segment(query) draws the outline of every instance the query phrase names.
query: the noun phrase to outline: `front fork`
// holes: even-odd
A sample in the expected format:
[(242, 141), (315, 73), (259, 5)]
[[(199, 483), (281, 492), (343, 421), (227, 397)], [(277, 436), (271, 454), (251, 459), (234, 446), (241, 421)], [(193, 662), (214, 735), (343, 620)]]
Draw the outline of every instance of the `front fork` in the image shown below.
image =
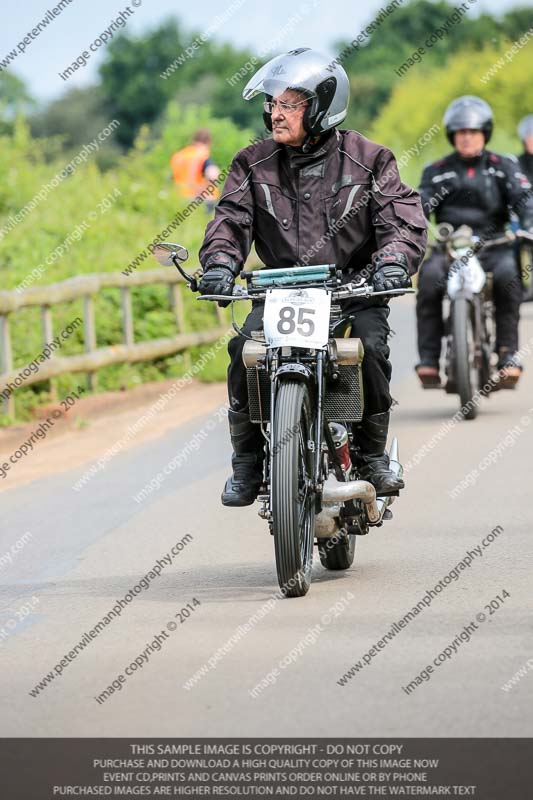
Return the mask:
[(317, 497), (321, 493), (322, 485), (322, 434), (324, 421), (323, 416), (323, 401), (325, 385), (324, 364), (324, 351), (317, 352), (316, 379), (316, 411), (314, 425), (315, 431), (314, 474), (313, 473), (314, 490)]
[(473, 311), (473, 327), (475, 354), (475, 361), (479, 377), (482, 385), (487, 381), (490, 375), (490, 358), (491, 354), (490, 337), (486, 322), (486, 317), (485, 300), (483, 294), (476, 294), (470, 300)]
[[(311, 434), (306, 446), (313, 452), (311, 487), (317, 500), (316, 510), (318, 514), (321, 509), (321, 495), (323, 483), (323, 465), (322, 446), (324, 425), (323, 404), (325, 385), (324, 359), (326, 354), (322, 351), (317, 351), (316, 376), (309, 370), (301, 365), (294, 364), (284, 365), (280, 368), (278, 350), (272, 354), (270, 361), (270, 419), (268, 432), (261, 427), (265, 438), (264, 485), (265, 490), (258, 498), (262, 505), (258, 515), (268, 521), (272, 532), (272, 508), (271, 495), (272, 455), (272, 436), (275, 421), (277, 392), (280, 381), (287, 374), (297, 374), (299, 378), (308, 382), (311, 393), (314, 397), (316, 411)], [(334, 445), (332, 441), (328, 443), (335, 454)], [(327, 440), (329, 431), (325, 433)]]
[[(475, 357), (477, 368), (485, 371), (486, 347), (487, 332), (483, 312), (483, 298), (479, 295), (469, 295), (465, 297), (473, 310)], [(454, 305), (454, 301), (449, 301), (449, 311), (446, 323), (446, 351), (445, 364), (446, 374), (453, 384), (455, 381), (455, 366), (454, 351), (452, 337), (452, 320)]]

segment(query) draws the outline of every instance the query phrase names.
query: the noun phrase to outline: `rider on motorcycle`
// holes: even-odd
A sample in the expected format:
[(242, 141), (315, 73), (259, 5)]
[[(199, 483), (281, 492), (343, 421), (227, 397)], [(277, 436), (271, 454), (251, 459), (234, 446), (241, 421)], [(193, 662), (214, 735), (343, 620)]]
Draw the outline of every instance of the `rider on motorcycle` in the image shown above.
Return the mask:
[[(448, 140), (454, 148), (454, 152), (427, 166), (423, 171), (420, 189), (424, 211), (428, 219), (434, 210), (437, 223), (450, 223), (455, 229), (463, 224), (470, 226), (476, 236), (488, 240), (502, 236), (512, 210), (518, 215), (522, 227), (528, 230), (533, 227), (533, 202), (530, 183), (515, 159), (485, 150), (493, 129), (492, 109), (484, 100), (474, 96), (462, 96), (448, 106), (443, 119)], [(516, 281), (517, 265), (513, 246), (504, 244), (478, 253), (484, 269), (493, 273), (493, 278), (498, 366), (501, 384), (515, 385), (523, 368), (517, 359), (519, 311), (522, 294), (521, 284)], [(446, 288), (446, 262), (444, 252), (435, 250), (421, 267), (418, 279), (417, 312), (419, 363), (416, 370), (423, 384), (440, 384), (439, 361), (443, 334), (442, 301)]]
[[(376, 290), (410, 287), (410, 275), (415, 273), (426, 249), (426, 225), (418, 194), (401, 182), (393, 153), (352, 130), (336, 130), (346, 116), (349, 97), (349, 81), (344, 69), (328, 57), (307, 47), (273, 58), (253, 76), (242, 93), (247, 101), (260, 92), (265, 94), (263, 121), (273, 137), (247, 147), (235, 155), (213, 220), (208, 224), (199, 256), (204, 272), (198, 289), (204, 294), (232, 294), (234, 283), (247, 258), (254, 241), (258, 257), (269, 268), (335, 263), (348, 283), (360, 274), (371, 279)], [(352, 302), (348, 311), (358, 310), (351, 335), (361, 337), (366, 350), (362, 366), (364, 393), (364, 416), (356, 431), (359, 449), (353, 456), (363, 479), (371, 480), (378, 494), (392, 494), (404, 486), (390, 469), (386, 448), (391, 400), (389, 389), (388, 304), (381, 299)], [(221, 502), (229, 506), (250, 505), (256, 498), (262, 478), (263, 440), (259, 425), (250, 422), (245, 371), (241, 355), (245, 338), (237, 336), (227, 345), (231, 361), (228, 369), (229, 423), (233, 451), (233, 474), (226, 483)], [(247, 334), (262, 327), (263, 303), (255, 302), (243, 328)]]
[(529, 114), (520, 121), (517, 131), (518, 135), (522, 142), (524, 147), (524, 152), (518, 158), (522, 170), (533, 185), (533, 114)]

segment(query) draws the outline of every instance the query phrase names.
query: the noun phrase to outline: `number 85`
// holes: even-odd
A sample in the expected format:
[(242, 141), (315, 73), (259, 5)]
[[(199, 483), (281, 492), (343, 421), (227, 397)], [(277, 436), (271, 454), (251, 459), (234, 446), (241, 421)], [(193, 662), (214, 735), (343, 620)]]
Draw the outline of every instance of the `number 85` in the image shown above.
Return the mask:
[[(315, 314), (315, 309), (309, 308), (299, 307), (297, 320), (295, 322), (295, 315), (296, 309), (291, 306), (285, 306), (280, 309), (279, 314), (279, 320), (277, 324), (277, 329), (279, 333), (287, 335), (293, 333), (298, 325), (298, 333), (303, 336), (311, 336), (315, 329), (315, 325), (313, 321), (305, 318), (305, 314), (310, 315)], [(304, 331), (304, 326), (308, 327)]]

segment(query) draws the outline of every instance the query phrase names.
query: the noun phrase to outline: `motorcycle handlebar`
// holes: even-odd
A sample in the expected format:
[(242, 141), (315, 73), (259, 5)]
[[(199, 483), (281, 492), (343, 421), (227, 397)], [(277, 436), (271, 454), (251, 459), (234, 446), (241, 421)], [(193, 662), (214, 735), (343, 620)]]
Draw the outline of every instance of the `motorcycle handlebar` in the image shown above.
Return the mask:
[[(400, 295), (404, 294), (415, 293), (415, 289), (409, 288), (394, 289), (376, 292), (372, 290), (371, 286), (367, 284), (363, 286), (354, 287), (351, 283), (332, 291), (332, 299), (346, 299), (350, 297), (362, 297), (367, 298), (388, 295)], [(235, 294), (229, 295), (203, 295), (196, 298), (198, 300), (218, 301), (219, 300), (229, 301), (248, 300), (256, 300), (266, 298), (266, 291), (255, 293), (250, 296), (244, 288), (236, 286), (234, 290), (236, 289), (240, 290)]]
[[(489, 239), (485, 240), (474, 236), (470, 247), (476, 252), (482, 249), (488, 249), (497, 246), (507, 244), (511, 244), (517, 240), (521, 240), (533, 242), (533, 233), (520, 229), (515, 232), (510, 231), (506, 232), (504, 236), (494, 239)], [(453, 238), (451, 234), (448, 237), (442, 237), (436, 236), (436, 242), (430, 244), (430, 248), (435, 249), (443, 245), (450, 244), (453, 248)]]

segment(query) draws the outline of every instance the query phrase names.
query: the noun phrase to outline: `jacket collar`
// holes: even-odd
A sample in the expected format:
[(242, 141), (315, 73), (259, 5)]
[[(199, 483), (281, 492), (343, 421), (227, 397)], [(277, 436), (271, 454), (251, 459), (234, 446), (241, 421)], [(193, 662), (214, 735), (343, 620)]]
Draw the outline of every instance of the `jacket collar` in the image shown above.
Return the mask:
[(289, 160), (289, 164), (292, 169), (301, 169), (309, 164), (327, 157), (337, 146), (340, 140), (340, 135), (336, 129), (327, 132), (321, 136), (319, 141), (310, 148), (307, 152), (303, 152), (301, 147), (294, 147), (287, 145), (283, 145)]
[(460, 155), (457, 151), (454, 151), (453, 156), (455, 157), (455, 161), (465, 167), (474, 167), (482, 163), (484, 163), (488, 156), (487, 150), (483, 149), (478, 155), (470, 157), (464, 157)]

